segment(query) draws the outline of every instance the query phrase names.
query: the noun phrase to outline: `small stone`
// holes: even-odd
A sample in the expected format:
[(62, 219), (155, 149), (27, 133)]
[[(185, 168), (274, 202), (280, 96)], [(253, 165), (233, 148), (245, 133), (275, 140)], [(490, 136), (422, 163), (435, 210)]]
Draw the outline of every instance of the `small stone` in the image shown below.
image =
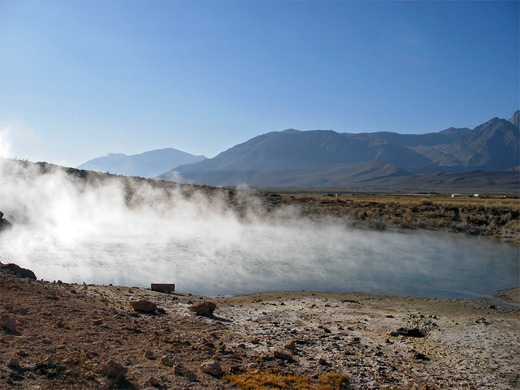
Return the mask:
[(207, 301), (205, 301), (193, 305), (188, 309), (198, 315), (209, 316), (211, 316), (216, 308), (217, 307), (215, 303)]
[(288, 353), (281, 350), (276, 350), (273, 352), (273, 356), (278, 359), (286, 361), (292, 361), (293, 359), (292, 355), (291, 355)]
[(198, 380), (196, 374), (191, 371), (187, 370), (184, 375), (185, 378), (192, 382), (196, 382)]
[(318, 360), (318, 364), (322, 365), (326, 365), (328, 364), (326, 360), (327, 359), (322, 358), (324, 357), (319, 357)]
[(411, 337), (422, 338), (426, 335), (421, 329), (417, 328), (400, 328), (396, 331), (392, 332), (390, 332), (390, 336), (395, 337), (402, 336), (407, 337)]
[(426, 355), (422, 353), (417, 351), (413, 351), (413, 358), (417, 360), (429, 361), (430, 360)]
[(136, 301), (130, 302), (130, 304), (135, 311), (143, 312), (148, 313), (153, 312), (157, 310), (157, 306), (153, 303), (149, 301), (145, 300), (138, 300), (140, 301)]
[(117, 363), (112, 360), (108, 361), (110, 362), (107, 362), (103, 369), (103, 374), (110, 378), (111, 378), (118, 380), (123, 380), (128, 370), (127, 368)]
[(153, 376), (151, 377), (150, 377), (148, 382), (151, 386), (158, 387), (160, 386), (160, 382), (159, 379)]
[(174, 366), (174, 373), (178, 375), (184, 376), (187, 379), (192, 382), (197, 381), (197, 377), (196, 376), (192, 371), (188, 370), (181, 364), (178, 364)]
[(18, 368), (20, 367), (18, 358), (14, 357), (13, 357), (9, 360), (8, 365), (8, 367), (13, 368)]
[(247, 367), (249, 369), (253, 369), (257, 368), (257, 363), (253, 362), (252, 362), (248, 364)]
[(296, 348), (296, 342), (295, 340), (291, 340), (287, 342), (286, 342), (283, 347), (286, 349), (293, 350), (297, 349)]
[(93, 319), (92, 322), (92, 324), (98, 326), (102, 324), (103, 322), (103, 320), (101, 319)]
[(92, 359), (97, 356), (99, 356), (98, 353), (91, 351), (87, 352), (86, 351), (85, 358), (88, 359)]
[(200, 369), (204, 372), (213, 376), (219, 376), (223, 374), (223, 373), (222, 369), (220, 365), (217, 361), (211, 360), (212, 361), (207, 361), (201, 364)]
[(15, 320), (10, 317), (6, 315), (1, 315), (0, 318), (0, 325), (1, 327), (6, 329), (11, 332), (14, 333), (18, 332), (18, 331)]
[(174, 366), (174, 373), (178, 375), (185, 375), (186, 371), (187, 371), (185, 367), (181, 364), (178, 364)]
[(260, 343), (260, 339), (258, 338), (254, 338), (249, 341), (253, 344), (258, 344)]
[(176, 361), (172, 354), (168, 354), (170, 355), (166, 355), (161, 358), (161, 362), (162, 364), (167, 366), (172, 367), (175, 365)]
[(68, 366), (63, 362), (57, 362), (55, 365), (56, 371), (60, 371), (63, 372), (68, 371)]
[(154, 360), (156, 358), (153, 352), (154, 351), (149, 350), (144, 353), (146, 354), (144, 354), (147, 359)]

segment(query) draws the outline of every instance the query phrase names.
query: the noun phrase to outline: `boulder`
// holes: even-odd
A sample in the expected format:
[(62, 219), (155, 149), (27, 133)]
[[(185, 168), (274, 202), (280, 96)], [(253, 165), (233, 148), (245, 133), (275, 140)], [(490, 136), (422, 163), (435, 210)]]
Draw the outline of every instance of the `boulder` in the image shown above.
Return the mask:
[(9, 273), (23, 278), (27, 278), (32, 280), (36, 280), (37, 279), (33, 271), (21, 267), (17, 265), (12, 263), (8, 264), (4, 264), (6, 265), (0, 263), (0, 270), (3, 270)]
[(209, 316), (211, 316), (216, 308), (217, 307), (215, 303), (207, 301), (205, 301), (193, 305), (188, 309), (198, 315)]
[(136, 301), (130, 302), (130, 304), (135, 311), (143, 312), (148, 313), (154, 312), (157, 310), (157, 306), (153, 303), (149, 301), (145, 300), (138, 300), (140, 301)]

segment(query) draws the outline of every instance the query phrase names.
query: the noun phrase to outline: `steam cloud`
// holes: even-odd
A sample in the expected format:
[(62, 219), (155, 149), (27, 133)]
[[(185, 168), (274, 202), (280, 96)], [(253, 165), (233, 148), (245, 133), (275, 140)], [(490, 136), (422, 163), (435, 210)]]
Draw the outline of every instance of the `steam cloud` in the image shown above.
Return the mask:
[(162, 190), (144, 182), (133, 184), (133, 196), (141, 201), (129, 208), (123, 181), (111, 180), (86, 185), (84, 181), (58, 169), (51, 173), (41, 174), (36, 166), (5, 160), (0, 163), (0, 208), (15, 227), (0, 234), (0, 260), (33, 269), (39, 278), (81, 283), (113, 284), (149, 287), (150, 283), (176, 283), (179, 291), (206, 294), (226, 294), (283, 290), (359, 291), (401, 295), (436, 296), (467, 296), (483, 294), (501, 288), (513, 287), (518, 284), (518, 252), (515, 248), (486, 241), (435, 234), (404, 234), (353, 229), (343, 220), (314, 221), (298, 216), (297, 209), (283, 209), (275, 216), (265, 217), (259, 203), (246, 189), (239, 191), (247, 208), (242, 216), (221, 197), (208, 195), (199, 191), (187, 197), (179, 187), (168, 200)]

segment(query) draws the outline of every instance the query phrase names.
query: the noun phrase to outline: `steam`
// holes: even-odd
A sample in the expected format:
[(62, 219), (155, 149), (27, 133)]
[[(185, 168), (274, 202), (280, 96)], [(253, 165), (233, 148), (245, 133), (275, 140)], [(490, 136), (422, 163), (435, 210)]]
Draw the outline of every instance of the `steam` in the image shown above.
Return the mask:
[(8, 126), (2, 125), (0, 127), (0, 158), (10, 158), (11, 156), (11, 150), (10, 133), (10, 129)]
[(296, 208), (285, 208), (267, 216), (261, 202), (246, 188), (239, 189), (235, 202), (238, 206), (230, 206), (225, 191), (208, 194), (199, 190), (187, 190), (181, 186), (161, 187), (149, 182), (127, 179), (82, 179), (57, 168), (43, 174), (39, 165), (4, 160), (0, 165), (0, 208), (15, 227), (0, 234), (0, 262), (13, 262), (34, 270), (38, 277), (48, 280), (149, 287), (150, 283), (176, 283), (178, 291), (206, 294), (227, 294), (282, 290), (359, 291), (404, 295), (451, 296), (481, 294), (518, 284), (518, 253), (515, 248), (474, 239), (450, 238), (444, 235), (404, 234), (353, 229), (346, 220), (315, 221), (300, 216)]

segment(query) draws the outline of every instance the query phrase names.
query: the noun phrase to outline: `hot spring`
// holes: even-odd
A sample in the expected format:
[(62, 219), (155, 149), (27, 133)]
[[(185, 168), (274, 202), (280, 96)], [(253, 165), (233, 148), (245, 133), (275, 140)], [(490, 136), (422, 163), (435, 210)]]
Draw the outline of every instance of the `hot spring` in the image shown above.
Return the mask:
[(402, 234), (394, 232), (377, 232), (343, 229), (337, 226), (309, 224), (305, 225), (267, 225), (244, 225), (239, 232), (223, 241), (202, 231), (199, 237), (173, 236), (165, 240), (150, 236), (128, 237), (114, 236), (92, 237), (71, 243), (35, 237), (23, 245), (12, 245), (14, 232), (0, 238), (0, 248), (3, 262), (14, 262), (35, 271), (39, 278), (71, 282), (149, 287), (151, 283), (176, 283), (178, 291), (211, 295), (290, 290), (353, 291), (391, 295), (442, 297), (469, 297), (486, 296), (495, 290), (519, 286), (519, 248), (480, 239), (442, 234)]
[(225, 195), (211, 195), (195, 189), (188, 196), (180, 186), (165, 194), (165, 188), (148, 182), (119, 177), (78, 177), (58, 168), (43, 170), (40, 166), (0, 160), (0, 208), (13, 223), (13, 228), (0, 234), (0, 262), (12, 262), (33, 270), (39, 278), (69, 282), (149, 287), (151, 283), (176, 283), (177, 291), (213, 295), (288, 290), (355, 291), (393, 295), (469, 297), (486, 295), (500, 289), (519, 286), (519, 248), (483, 239), (436, 233), (405, 234), (393, 231), (380, 232), (356, 229), (343, 220), (314, 221), (300, 216), (297, 209), (283, 208), (266, 216), (258, 200), (247, 191), (238, 191), (236, 200), (247, 206), (239, 217), (235, 206), (230, 206)]

